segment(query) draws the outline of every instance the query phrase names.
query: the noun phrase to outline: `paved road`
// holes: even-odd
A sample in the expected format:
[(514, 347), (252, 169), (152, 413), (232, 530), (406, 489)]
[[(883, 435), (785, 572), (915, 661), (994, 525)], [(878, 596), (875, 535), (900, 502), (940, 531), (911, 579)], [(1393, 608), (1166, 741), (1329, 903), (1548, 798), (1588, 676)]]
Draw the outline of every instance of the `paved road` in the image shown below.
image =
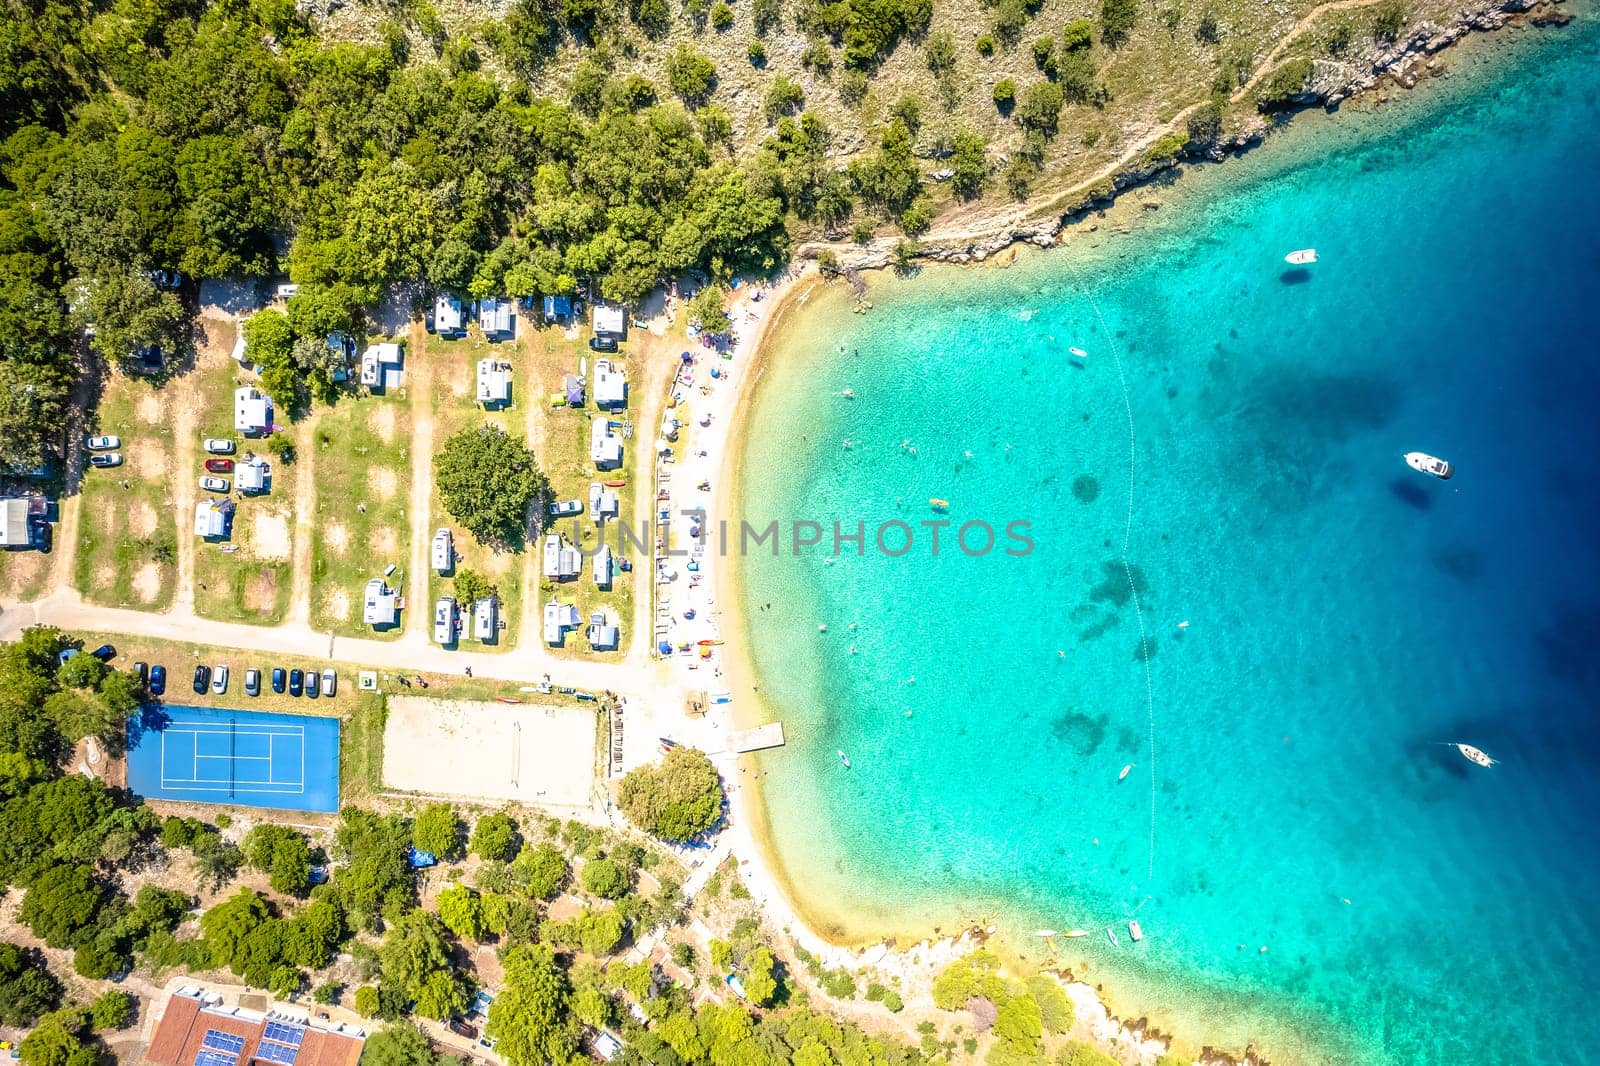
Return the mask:
[(199, 618), (186, 609), (155, 613), (86, 604), (75, 590), (66, 587), (36, 602), (0, 609), (0, 641), (14, 640), (28, 626), (46, 624), (70, 631), (93, 631), (132, 634), (157, 639), (201, 643), (253, 652), (301, 656), (407, 673), (461, 674), (468, 665), (476, 677), (510, 681), (538, 681), (548, 674), (553, 683), (589, 690), (635, 694), (660, 691), (668, 682), (664, 666), (559, 660), (549, 656), (529, 656), (518, 652), (499, 654), (449, 650), (426, 644), (334, 637), (295, 623), (264, 627)]

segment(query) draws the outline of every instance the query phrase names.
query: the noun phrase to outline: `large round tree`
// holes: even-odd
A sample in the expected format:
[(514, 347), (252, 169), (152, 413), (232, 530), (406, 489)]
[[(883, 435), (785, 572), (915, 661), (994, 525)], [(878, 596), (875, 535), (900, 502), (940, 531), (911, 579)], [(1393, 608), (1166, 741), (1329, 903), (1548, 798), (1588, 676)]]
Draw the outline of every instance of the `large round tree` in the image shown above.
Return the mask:
[(629, 818), (646, 831), (668, 840), (681, 841), (692, 839), (711, 829), (720, 820), (723, 797), (721, 783), (715, 767), (703, 752), (690, 748), (673, 748), (659, 765), (636, 768), (624, 778), (619, 788), (619, 804)]
[(435, 481), (445, 510), (480, 542), (517, 547), (524, 540), (532, 507), (548, 499), (548, 484), (522, 437), (509, 434), (498, 427), (488, 424), (466, 429), (449, 438), (435, 454)]

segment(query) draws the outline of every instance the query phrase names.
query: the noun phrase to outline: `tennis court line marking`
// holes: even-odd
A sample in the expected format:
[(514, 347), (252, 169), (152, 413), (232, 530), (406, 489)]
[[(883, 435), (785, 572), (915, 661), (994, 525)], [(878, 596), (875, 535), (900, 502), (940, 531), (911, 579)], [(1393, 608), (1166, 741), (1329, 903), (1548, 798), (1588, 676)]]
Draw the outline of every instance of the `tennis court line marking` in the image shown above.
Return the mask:
[[(304, 727), (274, 723), (260, 725), (244, 730), (220, 723), (173, 720), (161, 732), (161, 788), (195, 792), (229, 792), (248, 791), (271, 794), (302, 795), (306, 793), (305, 766), (306, 737)], [(202, 733), (216, 735), (226, 732), (247, 737), (266, 737), (268, 741), (268, 756), (200, 755), (197, 737)], [(198, 774), (201, 759), (230, 761), (235, 765), (244, 762), (267, 762), (266, 780), (241, 780), (235, 775), (232, 785), (201, 779)], [(300, 743), (300, 772), (298, 781), (277, 781), (273, 779), (273, 759), (275, 740), (280, 737), (298, 739)], [(166, 744), (169, 733), (185, 733), (196, 739), (193, 746), (191, 776), (187, 779), (169, 776)]]

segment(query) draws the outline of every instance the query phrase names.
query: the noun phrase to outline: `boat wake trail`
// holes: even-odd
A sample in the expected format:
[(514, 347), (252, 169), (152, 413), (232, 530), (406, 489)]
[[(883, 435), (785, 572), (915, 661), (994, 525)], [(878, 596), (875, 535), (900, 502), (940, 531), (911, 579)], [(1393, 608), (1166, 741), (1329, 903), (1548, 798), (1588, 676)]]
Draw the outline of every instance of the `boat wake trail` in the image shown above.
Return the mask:
[(1092, 306), (1101, 333), (1116, 365), (1128, 430), (1128, 468), (1127, 513), (1120, 558), (1136, 614), (1140, 643), (1140, 658), (1143, 668), (1146, 692), (1147, 732), (1150, 795), (1147, 879), (1153, 879), (1154, 868), (1157, 778), (1153, 684), (1149, 658), (1148, 634), (1142, 612), (1141, 598), (1129, 559), (1129, 552), (1135, 512), (1136, 462), (1136, 439), (1134, 422), (1124, 366), (1116, 343), (1106, 324), (1092, 289), (1074, 274), (1074, 280)]

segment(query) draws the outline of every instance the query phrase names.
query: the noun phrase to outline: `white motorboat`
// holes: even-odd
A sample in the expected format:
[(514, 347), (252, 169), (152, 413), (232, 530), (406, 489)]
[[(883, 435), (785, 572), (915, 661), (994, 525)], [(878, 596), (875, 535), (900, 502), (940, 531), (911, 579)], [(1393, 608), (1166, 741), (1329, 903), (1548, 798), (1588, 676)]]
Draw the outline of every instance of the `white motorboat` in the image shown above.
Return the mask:
[(1113, 928), (1109, 926), (1106, 929), (1106, 935), (1111, 945), (1115, 947), (1119, 947), (1120, 943)]
[(1119, 782), (1125, 779), (1134, 767), (1135, 764), (1127, 764), (1121, 770), (1118, 777)]
[(1133, 941), (1137, 943), (1143, 939), (1142, 929), (1136, 920), (1130, 920), (1127, 927), (1130, 936)]
[(1442, 480), (1449, 480), (1453, 474), (1453, 468), (1449, 462), (1429, 454), (1417, 451), (1406, 453), (1404, 457), (1406, 463), (1415, 470)]
[(1047, 939), (1059, 935), (1058, 931), (1051, 929), (1044, 929), (1040, 930), (1036, 930), (1033, 934), (1037, 937)]
[(1088, 935), (1088, 931), (1081, 929), (1074, 929), (1065, 933), (1064, 936), (1068, 938), (1080, 938)]
[(1317, 254), (1315, 248), (1308, 248), (1290, 252), (1285, 257), (1285, 261), (1293, 266), (1305, 265), (1317, 262)]
[(1458, 743), (1454, 745), (1464, 757), (1475, 764), (1486, 768), (1495, 765), (1496, 761), (1480, 749), (1472, 745), (1463, 743)]

